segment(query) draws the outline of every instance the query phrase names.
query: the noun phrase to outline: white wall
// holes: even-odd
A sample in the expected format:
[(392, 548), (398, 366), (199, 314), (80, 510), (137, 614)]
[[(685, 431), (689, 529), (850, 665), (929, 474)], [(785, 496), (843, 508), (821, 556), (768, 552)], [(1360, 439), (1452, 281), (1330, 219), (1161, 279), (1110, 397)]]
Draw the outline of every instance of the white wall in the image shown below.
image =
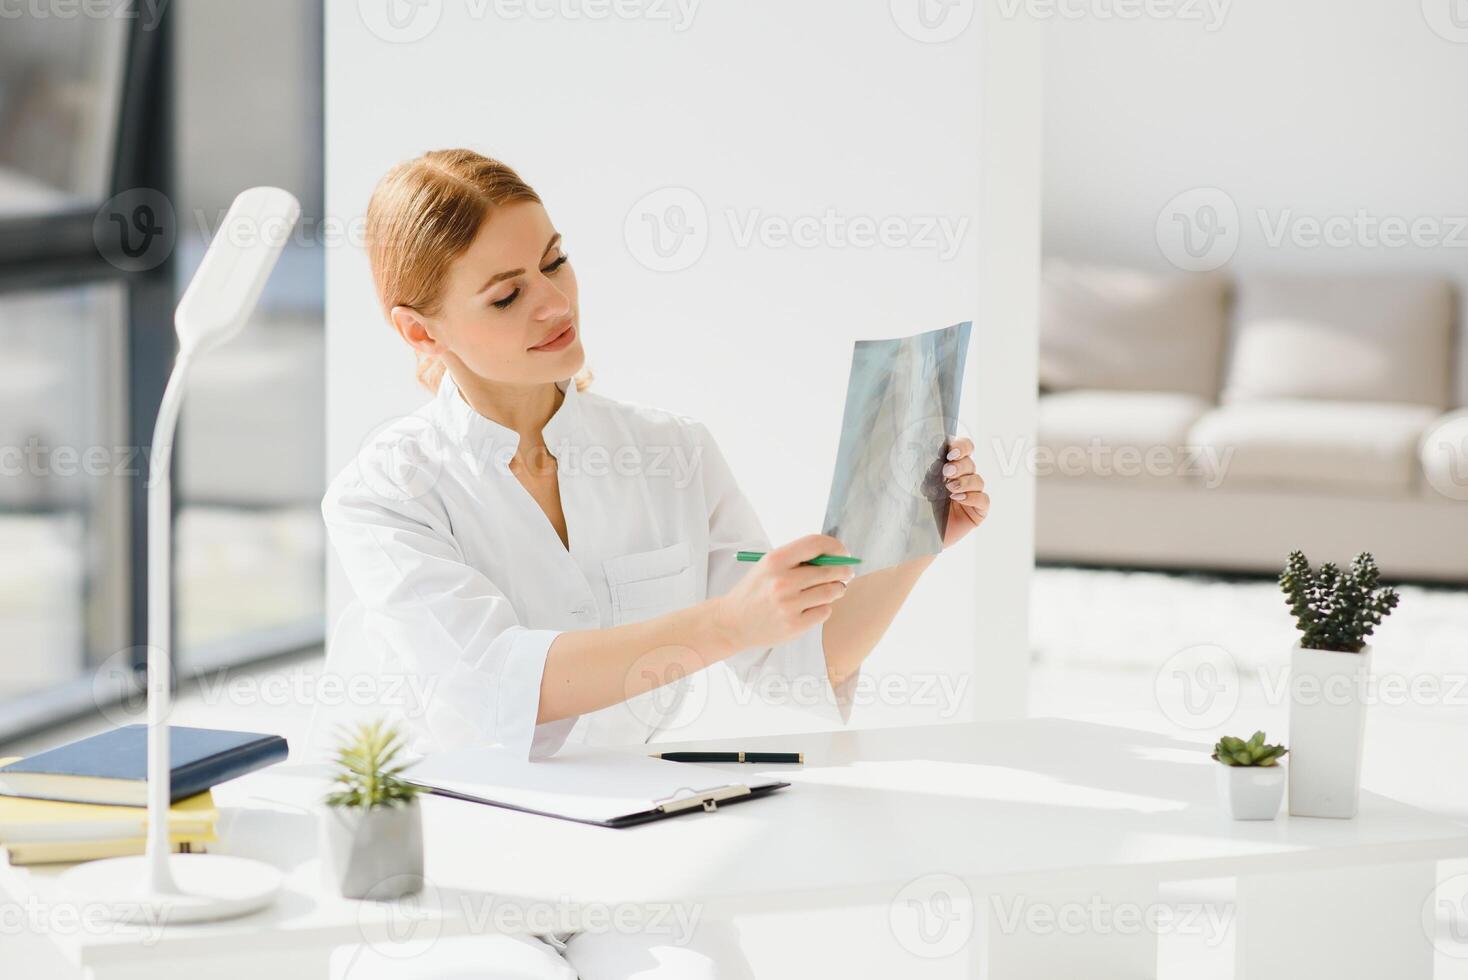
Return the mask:
[[(899, 689), (891, 703), (858, 705), (858, 724), (903, 724), (1023, 713), (1032, 517), (1030, 477), (996, 472), (989, 440), (1028, 439), (1033, 424), (1034, 352), (1033, 299), (1038, 246), (1038, 39), (1014, 21), (983, 32), (977, 19), (951, 40), (928, 44), (902, 31), (887, 3), (856, 5), (835, 0), (711, 0), (694, 6), (691, 21), (502, 17), (509, 5), (447, 3), (420, 8), (437, 24), (416, 40), (361, 19), (357, 3), (330, 4), (326, 23), (327, 213), (348, 221), (361, 214), (376, 178), (394, 162), (428, 149), (464, 144), (510, 162), (541, 194), (579, 272), (586, 348), (600, 391), (706, 420), (776, 543), (820, 529), (835, 453), (852, 341), (976, 321), (962, 408), (964, 427), (977, 439), (996, 504), (992, 526), (934, 564), (874, 657), (870, 671), (913, 694), (923, 677), (963, 692), (959, 703), (913, 704)], [(328, 470), (343, 467), (370, 428), (421, 403), (408, 357), (375, 308), (365, 255), (349, 246), (328, 254)], [(803, 215), (823, 218), (829, 208), (841, 223), (895, 217), (897, 234), (923, 235), (929, 218), (965, 229), (950, 254), (919, 239), (910, 248), (863, 244), (859, 232), (822, 232), (813, 246), (737, 238), (755, 217), (770, 236)], [(699, 231), (665, 262), (651, 248), (646, 217), (668, 229), (680, 206)], [(333, 566), (331, 609), (342, 609), (345, 583)], [(679, 4), (632, 4), (634, 8), (680, 13)]]
[[(209, 207), (210, 231), (217, 223), (212, 208), (225, 208), (243, 188), (266, 183), (290, 190), (302, 202), (303, 218), (312, 219), (319, 213), (320, 107), (316, 94), (319, 83), (319, 18), (310, 6), (294, 0), (253, 0), (248, 4), (220, 4), (211, 0), (173, 0), (176, 13), (176, 127), (179, 191), (190, 206)], [(182, 231), (203, 236), (192, 219)]]
[[(1448, 16), (1456, 0), (1289, 0), (1220, 0), (1221, 20), (1201, 3), (1158, 2), (1157, 9), (1186, 15), (1104, 19), (1097, 12), (1122, 5), (1074, 0), (1046, 21), (1044, 240), (1046, 253), (1167, 269), (1180, 225), (1164, 219), (1168, 232), (1158, 242), (1157, 223), (1177, 194), (1197, 188), (1210, 189), (1179, 203), (1186, 216), (1211, 203), (1238, 242), (1228, 264), (1240, 273), (1263, 269), (1436, 271), (1451, 275), (1468, 288), (1468, 136), (1462, 104), (1468, 89), (1468, 26), (1457, 28)], [(1331, 222), (1345, 235), (1337, 246), (1312, 237), (1312, 221)], [(1420, 222), (1418, 235), (1391, 245), (1391, 223)]]

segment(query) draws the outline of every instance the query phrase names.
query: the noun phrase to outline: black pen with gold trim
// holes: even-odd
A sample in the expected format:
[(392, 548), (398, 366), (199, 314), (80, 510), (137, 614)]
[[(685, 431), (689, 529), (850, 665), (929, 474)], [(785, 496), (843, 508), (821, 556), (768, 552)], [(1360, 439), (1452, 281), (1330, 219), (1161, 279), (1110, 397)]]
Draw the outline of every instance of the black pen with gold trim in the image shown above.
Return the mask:
[(764, 764), (803, 764), (803, 753), (795, 752), (697, 751), (674, 751), (672, 752), (656, 753), (652, 757), (670, 761), (690, 763), (741, 763)]

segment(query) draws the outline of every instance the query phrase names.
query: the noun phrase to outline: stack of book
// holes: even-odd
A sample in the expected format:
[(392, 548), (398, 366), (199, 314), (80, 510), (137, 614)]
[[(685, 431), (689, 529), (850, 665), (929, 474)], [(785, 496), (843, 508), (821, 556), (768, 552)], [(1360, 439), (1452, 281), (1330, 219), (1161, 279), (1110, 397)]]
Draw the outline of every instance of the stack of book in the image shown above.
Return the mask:
[[(0, 847), (11, 865), (71, 862), (144, 853), (147, 824), (146, 793), (146, 726), (132, 724), (23, 759), (0, 759)], [(210, 787), (286, 758), (288, 750), (285, 740), (275, 735), (170, 726), (171, 792), (169, 835), (172, 851), (198, 854), (215, 841), (218, 817)]]
[[(12, 866), (90, 860), (99, 858), (140, 854), (144, 851), (146, 828), (146, 809), (132, 806), (106, 805), (0, 796), (0, 846)], [(209, 843), (216, 841), (215, 827), (218, 815), (210, 790), (173, 805), (170, 812), (170, 840), (173, 850), (180, 853), (205, 852)], [(2, 759), (0, 766), (20, 760)]]

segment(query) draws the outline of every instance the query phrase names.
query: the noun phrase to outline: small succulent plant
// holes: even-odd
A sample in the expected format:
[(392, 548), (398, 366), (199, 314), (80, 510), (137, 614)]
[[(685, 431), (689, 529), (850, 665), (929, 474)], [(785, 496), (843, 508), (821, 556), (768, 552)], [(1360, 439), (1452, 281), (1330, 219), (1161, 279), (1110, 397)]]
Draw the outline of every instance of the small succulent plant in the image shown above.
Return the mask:
[(341, 787), (326, 796), (325, 803), (330, 806), (368, 808), (407, 805), (417, 794), (420, 788), (400, 778), (407, 764), (395, 764), (406, 742), (397, 730), (377, 721), (359, 723), (354, 729), (342, 733), (343, 740), (336, 753), (335, 762), (338, 769), (332, 785)]
[(1247, 741), (1232, 736), (1224, 736), (1216, 743), (1212, 758), (1228, 766), (1253, 767), (1273, 767), (1288, 751), (1283, 745), (1270, 745), (1265, 743), (1265, 733), (1257, 730)]
[(1372, 555), (1363, 551), (1344, 572), (1332, 563), (1324, 563), (1315, 571), (1301, 550), (1291, 553), (1279, 581), (1301, 634), (1303, 648), (1357, 653), (1363, 649), (1366, 639), (1399, 602), (1399, 594), (1391, 588), (1378, 588), (1379, 571)]

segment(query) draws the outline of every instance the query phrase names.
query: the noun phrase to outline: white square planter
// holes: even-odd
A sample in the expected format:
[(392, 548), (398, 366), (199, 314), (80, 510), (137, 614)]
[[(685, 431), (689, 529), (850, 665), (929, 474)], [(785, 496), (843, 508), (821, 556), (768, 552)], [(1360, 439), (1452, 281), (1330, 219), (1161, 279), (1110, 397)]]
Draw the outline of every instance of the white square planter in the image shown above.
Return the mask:
[(1357, 814), (1366, 716), (1366, 693), (1370, 675), (1371, 645), (1366, 645), (1360, 653), (1305, 649), (1296, 642), (1291, 654), (1289, 738), (1289, 813), (1294, 816), (1350, 818)]
[(1216, 780), (1221, 807), (1235, 820), (1272, 820), (1277, 816), (1283, 798), (1286, 781), (1286, 767), (1278, 763), (1270, 767), (1247, 766), (1232, 766), (1218, 762), (1216, 770)]

